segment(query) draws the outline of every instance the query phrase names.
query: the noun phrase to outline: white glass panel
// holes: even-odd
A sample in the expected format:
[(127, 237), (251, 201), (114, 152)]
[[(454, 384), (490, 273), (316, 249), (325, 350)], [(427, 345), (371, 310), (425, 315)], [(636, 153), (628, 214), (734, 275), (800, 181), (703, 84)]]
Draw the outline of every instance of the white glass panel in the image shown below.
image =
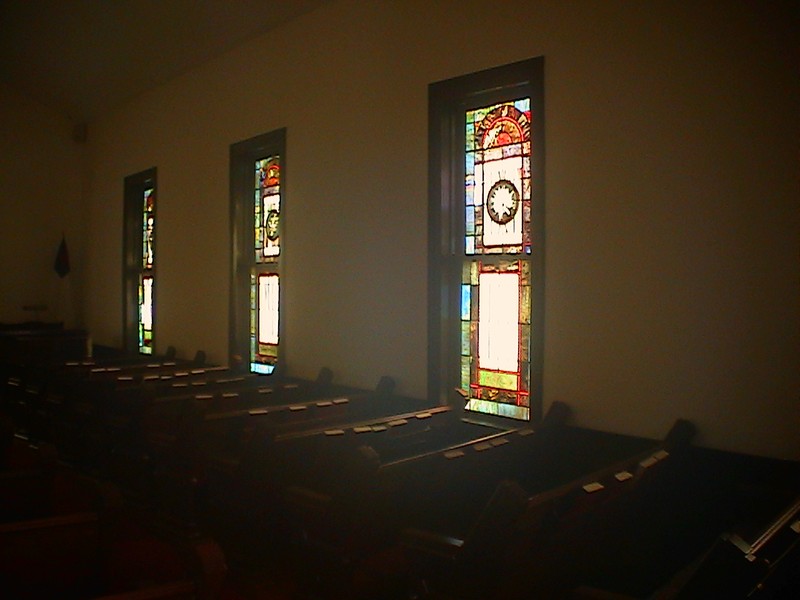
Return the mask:
[(279, 300), (279, 275), (261, 275), (258, 279), (258, 342), (266, 344), (278, 344)]
[(152, 277), (143, 277), (142, 283), (143, 285), (143, 298), (140, 317), (143, 328), (147, 331), (152, 330), (152, 318), (153, 308), (152, 301), (153, 279)]
[(479, 279), (479, 319), (478, 328), (479, 364), (481, 368), (512, 372), (518, 370), (519, 334), (519, 277), (517, 273), (481, 273)]

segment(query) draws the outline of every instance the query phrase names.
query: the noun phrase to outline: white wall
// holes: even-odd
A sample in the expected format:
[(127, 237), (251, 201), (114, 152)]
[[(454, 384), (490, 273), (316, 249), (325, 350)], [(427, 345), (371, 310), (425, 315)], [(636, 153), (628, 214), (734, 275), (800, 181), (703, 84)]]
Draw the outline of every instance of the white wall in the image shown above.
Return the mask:
[[(31, 320), (62, 321), (69, 327), (80, 326), (80, 317), (83, 240), (82, 203), (82, 165), (83, 147), (72, 140), (73, 123), (47, 108), (36, 104), (0, 83), (0, 189), (2, 193), (2, 235), (0, 239), (0, 322), (13, 323)], [(71, 273), (63, 279), (59, 278), (53, 267), (62, 236), (66, 238), (72, 269)], [(45, 310), (23, 310), (23, 306), (47, 306)]]
[(660, 438), (677, 416), (697, 424), (702, 445), (800, 459), (800, 351), (800, 288), (798, 187), (798, 55), (789, 3), (711, 2), (549, 2), (401, 1), (337, 1), (144, 95), (90, 126), (90, 180), (86, 317), (97, 342), (120, 344), (122, 178), (155, 165), (159, 181), (157, 340), (189, 356), (202, 347), (213, 361), (226, 362), (229, 265), (228, 150), (231, 143), (284, 126), (288, 128), (288, 179), (285, 217), (286, 359), (292, 373), (312, 377), (323, 364), (332, 368), (341, 382), (372, 387), (383, 373), (395, 376), (404, 394), (426, 394), (427, 86), (431, 82), (538, 55), (546, 60), (546, 256), (545, 409), (554, 399), (571, 403), (581, 425)]

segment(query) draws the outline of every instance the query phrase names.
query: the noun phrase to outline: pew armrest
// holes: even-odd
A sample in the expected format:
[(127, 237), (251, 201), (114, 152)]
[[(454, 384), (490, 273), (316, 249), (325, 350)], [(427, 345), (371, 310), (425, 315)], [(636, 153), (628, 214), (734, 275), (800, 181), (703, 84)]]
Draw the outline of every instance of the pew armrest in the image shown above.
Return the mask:
[(454, 560), (464, 544), (464, 540), (450, 536), (434, 532), (411, 528), (403, 531), (401, 535), (401, 541), (403, 545), (413, 552), (441, 558), (448, 560)]
[(150, 586), (137, 590), (106, 595), (97, 598), (94, 600), (139, 600), (192, 599), (197, 598), (197, 585), (192, 581), (185, 580)]
[(572, 590), (570, 600), (637, 600), (631, 596), (626, 595), (588, 586), (580, 586)]

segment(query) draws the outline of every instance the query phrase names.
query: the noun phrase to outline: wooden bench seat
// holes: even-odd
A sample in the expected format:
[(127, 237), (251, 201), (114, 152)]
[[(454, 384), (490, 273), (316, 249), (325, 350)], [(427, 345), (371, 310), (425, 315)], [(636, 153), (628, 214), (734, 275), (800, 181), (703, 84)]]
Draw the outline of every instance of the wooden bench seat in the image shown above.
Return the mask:
[[(518, 557), (518, 561), (506, 561), (504, 568), (489, 569), (478, 559), (488, 553), (466, 542), (472, 534), (473, 526), (459, 528), (467, 535), (454, 535), (453, 530), (445, 530), (438, 536), (431, 531), (406, 530), (403, 536), (405, 546), (409, 549), (417, 580), (444, 589), (458, 589), (458, 593), (467, 593), (471, 586), (478, 598), (497, 582), (497, 573), (517, 569), (526, 576), (531, 593), (545, 594), (553, 584), (549, 579), (546, 585), (530, 574), (530, 565), (547, 563), (550, 567), (543, 567), (544, 581), (564, 564), (564, 560), (545, 560), (560, 552), (574, 537), (579, 536), (585, 523), (597, 519), (603, 505), (618, 501), (621, 495), (630, 491), (661, 462), (670, 456), (662, 444), (651, 443), (645, 452), (640, 446), (634, 454), (595, 466), (571, 480), (563, 480), (589, 465), (585, 456), (578, 456), (577, 465), (568, 465), (568, 455), (559, 456), (550, 453), (544, 464), (555, 461), (563, 470), (560, 483), (545, 469), (540, 480), (529, 477), (532, 465), (528, 466), (527, 481), (540, 486), (517, 514), (514, 529), (496, 533), (506, 549), (499, 554), (506, 557)], [(448, 555), (454, 567), (448, 576), (441, 568), (441, 559), (431, 561), (431, 557)], [(595, 453), (599, 461), (604, 454), (598, 447)], [(479, 524), (485, 516), (482, 512), (474, 522)], [(464, 547), (473, 547), (473, 553), (464, 552)], [(451, 499), (446, 497), (441, 499), (446, 506)], [(441, 543), (443, 539), (455, 540), (449, 544)], [(631, 447), (635, 449), (638, 443), (631, 441)], [(513, 593), (522, 593), (519, 585)], [(525, 480), (522, 471), (518, 480)], [(565, 435), (563, 440), (575, 436)]]
[(19, 599), (60, 598), (107, 598), (131, 600), (135, 598), (216, 598), (227, 572), (224, 559), (218, 546), (211, 541), (201, 540), (183, 545), (161, 540), (138, 529), (106, 523), (102, 517), (93, 512), (79, 512), (53, 517), (0, 524), (0, 587), (4, 597)]

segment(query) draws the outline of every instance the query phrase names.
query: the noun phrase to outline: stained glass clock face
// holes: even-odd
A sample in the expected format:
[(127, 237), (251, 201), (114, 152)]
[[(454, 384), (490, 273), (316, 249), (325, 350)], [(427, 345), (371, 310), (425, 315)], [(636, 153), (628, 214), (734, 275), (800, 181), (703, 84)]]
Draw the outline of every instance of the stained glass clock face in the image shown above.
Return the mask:
[(273, 242), (278, 239), (279, 235), (279, 214), (277, 210), (269, 210), (266, 221), (266, 235), (267, 239)]
[(487, 211), (490, 218), (496, 223), (504, 225), (510, 222), (515, 216), (519, 208), (519, 201), (520, 195), (513, 183), (505, 179), (501, 179), (493, 184), (487, 195)]

